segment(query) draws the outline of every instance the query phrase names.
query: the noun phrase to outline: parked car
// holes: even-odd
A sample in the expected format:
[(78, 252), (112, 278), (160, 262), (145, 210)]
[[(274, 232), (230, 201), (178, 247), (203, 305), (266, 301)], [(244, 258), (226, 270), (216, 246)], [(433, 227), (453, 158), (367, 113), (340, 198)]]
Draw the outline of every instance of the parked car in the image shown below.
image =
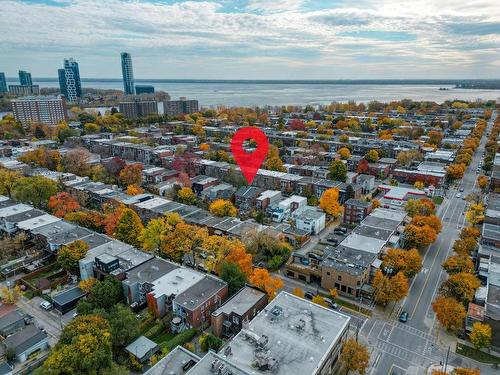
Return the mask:
[(334, 229), (334, 233), (337, 234), (346, 234), (347, 232), (347, 228), (343, 227), (338, 227)]
[(43, 308), (43, 309), (48, 311), (52, 309), (53, 307), (52, 303), (49, 302), (44, 300), (40, 303), (40, 307)]
[(337, 238), (332, 237), (328, 237), (326, 240), (326, 241), (335, 245), (338, 245), (339, 241)]
[(338, 309), (338, 306), (335, 301), (332, 300), (328, 298), (324, 298), (325, 301), (328, 305), (328, 307), (335, 310)]
[(314, 296), (315, 295), (311, 292), (307, 291), (306, 293), (305, 291), (304, 297), (310, 300), (312, 300)]
[(402, 311), (399, 316), (399, 321), (403, 323), (406, 323), (408, 320), (408, 312), (404, 311)]
[(207, 273), (208, 271), (208, 270), (205, 266), (204, 264), (198, 264), (197, 267), (198, 270), (202, 272)]
[(457, 193), (456, 196), (456, 198), (461, 198), (461, 194), (459, 193)]
[(462, 192), (464, 191), (464, 188), (462, 186), (459, 191)]

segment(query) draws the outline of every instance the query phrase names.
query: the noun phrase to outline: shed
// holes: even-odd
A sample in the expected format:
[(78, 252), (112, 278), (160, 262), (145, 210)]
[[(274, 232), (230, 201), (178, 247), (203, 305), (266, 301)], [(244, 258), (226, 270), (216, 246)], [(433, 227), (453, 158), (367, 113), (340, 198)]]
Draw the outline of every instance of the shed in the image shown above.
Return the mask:
[(125, 350), (131, 354), (136, 357), (139, 362), (144, 363), (148, 361), (153, 355), (157, 353), (160, 349), (159, 345), (144, 336), (140, 336), (140, 337), (126, 347)]
[(52, 298), (52, 302), (54, 306), (61, 314), (65, 314), (75, 308), (79, 300), (83, 298), (87, 294), (78, 287), (74, 287), (53, 296)]

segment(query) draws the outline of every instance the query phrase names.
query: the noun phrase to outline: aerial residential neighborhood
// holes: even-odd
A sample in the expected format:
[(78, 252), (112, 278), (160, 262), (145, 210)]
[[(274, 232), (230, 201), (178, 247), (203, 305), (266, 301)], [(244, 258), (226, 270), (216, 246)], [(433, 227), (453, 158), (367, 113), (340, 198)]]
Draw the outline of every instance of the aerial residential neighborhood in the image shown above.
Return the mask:
[[(240, 2), (175, 0), (170, 2), (7, 0), (1, 4), (2, 57), (0, 69), (0, 375), (212, 375), (491, 375), (500, 369), (500, 102), (498, 74), (498, 49), (483, 46), (499, 33), (488, 28), (498, 20), (498, 6), (487, 1), (478, 5), (414, 4), (408, 8), (393, 3), (365, 4), (253, 0)], [(429, 29), (439, 29), (442, 35), (428, 39)], [(27, 39), (24, 30), (37, 28)]]

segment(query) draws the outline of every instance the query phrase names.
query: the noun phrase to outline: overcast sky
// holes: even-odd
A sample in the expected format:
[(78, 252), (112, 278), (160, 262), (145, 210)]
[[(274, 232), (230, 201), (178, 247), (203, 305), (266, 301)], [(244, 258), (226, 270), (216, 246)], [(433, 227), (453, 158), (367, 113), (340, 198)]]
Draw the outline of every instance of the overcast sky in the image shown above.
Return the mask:
[(121, 78), (120, 52), (127, 51), (132, 54), (135, 78), (259, 79), (345, 79), (422, 78), (500, 78), (500, 0), (362, 0), (352, 1), (306, 0), (252, 0), (164, 1), (74, 0), (0, 0), (0, 69), (9, 77), (16, 76), (19, 69), (31, 71), (34, 77), (55, 77), (64, 57), (74, 57), (79, 63), (81, 76), (85, 78)]

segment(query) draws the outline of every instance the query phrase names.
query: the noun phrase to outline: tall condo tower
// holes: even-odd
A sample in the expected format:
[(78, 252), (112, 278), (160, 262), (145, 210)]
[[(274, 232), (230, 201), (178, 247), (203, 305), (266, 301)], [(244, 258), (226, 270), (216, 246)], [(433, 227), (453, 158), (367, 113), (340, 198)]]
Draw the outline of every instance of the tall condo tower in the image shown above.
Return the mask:
[(82, 96), (81, 82), (80, 77), (78, 63), (72, 58), (64, 59), (64, 68), (58, 70), (59, 83), (61, 92), (66, 98), (70, 102), (75, 102), (78, 98)]
[(130, 53), (122, 52), (121, 55), (122, 73), (123, 77), (124, 91), (125, 95), (135, 95), (132, 60)]
[(26, 86), (30, 86), (33, 85), (32, 80), (31, 73), (27, 72), (28, 71), (19, 70), (18, 75), (19, 73), (19, 77), (20, 85)]

